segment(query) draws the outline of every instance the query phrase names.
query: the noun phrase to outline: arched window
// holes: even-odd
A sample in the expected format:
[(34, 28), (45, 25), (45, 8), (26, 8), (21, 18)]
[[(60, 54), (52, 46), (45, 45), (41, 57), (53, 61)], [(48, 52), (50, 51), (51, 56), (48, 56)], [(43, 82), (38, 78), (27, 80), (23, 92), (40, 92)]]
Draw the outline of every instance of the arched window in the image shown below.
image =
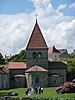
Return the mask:
[(40, 51), (38, 54), (38, 58), (41, 59), (42, 57), (42, 53)]
[(34, 57), (32, 58), (37, 58), (37, 55), (35, 51), (32, 56)]

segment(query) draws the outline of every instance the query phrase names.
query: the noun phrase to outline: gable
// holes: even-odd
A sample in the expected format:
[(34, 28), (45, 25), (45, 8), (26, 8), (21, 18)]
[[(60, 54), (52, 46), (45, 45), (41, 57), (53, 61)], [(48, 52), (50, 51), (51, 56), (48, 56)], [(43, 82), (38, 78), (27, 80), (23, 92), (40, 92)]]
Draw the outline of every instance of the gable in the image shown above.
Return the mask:
[(35, 25), (32, 33), (29, 41), (26, 49), (30, 49), (41, 48), (48, 48), (43, 36), (39, 27), (38, 22), (37, 24), (37, 21)]

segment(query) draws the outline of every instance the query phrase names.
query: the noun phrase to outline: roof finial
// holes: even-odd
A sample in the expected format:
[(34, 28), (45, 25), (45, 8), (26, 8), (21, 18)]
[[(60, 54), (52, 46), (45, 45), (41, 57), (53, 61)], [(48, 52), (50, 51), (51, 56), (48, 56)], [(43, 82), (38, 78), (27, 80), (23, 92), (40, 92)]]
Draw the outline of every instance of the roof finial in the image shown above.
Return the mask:
[(36, 24), (37, 22), (37, 15), (38, 17), (37, 12), (35, 16), (36, 16)]

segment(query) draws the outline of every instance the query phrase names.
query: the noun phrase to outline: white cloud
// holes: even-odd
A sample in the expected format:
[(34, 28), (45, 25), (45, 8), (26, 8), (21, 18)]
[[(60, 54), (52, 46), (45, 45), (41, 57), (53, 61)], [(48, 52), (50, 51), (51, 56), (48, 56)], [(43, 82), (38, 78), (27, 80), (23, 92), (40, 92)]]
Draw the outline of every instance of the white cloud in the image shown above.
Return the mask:
[(75, 10), (75, 2), (73, 2), (70, 6), (69, 4), (69, 8), (74, 8)]
[(59, 6), (57, 10), (59, 11), (67, 7), (67, 4), (63, 4), (59, 5)]
[(51, 0), (31, 0), (33, 3), (36, 9), (37, 7), (37, 9), (47, 7)]
[[(64, 16), (63, 13), (58, 11), (54, 9), (51, 3), (51, 0), (32, 0), (33, 3), (35, 7), (35, 11), (31, 12), (30, 14), (28, 13), (22, 13), (13, 15), (1, 14), (0, 15), (0, 52), (2, 52), (4, 54), (8, 54), (12, 53), (11, 54), (15, 53), (24, 48), (25, 48), (27, 43), (29, 39), (29, 37), (31, 33), (34, 26), (35, 20), (35, 15), (37, 11), (38, 17), (38, 22), (41, 28), (41, 32), (42, 31), (44, 36), (46, 40), (50, 47), (50, 45), (55, 45), (59, 48), (68, 48), (70, 50), (69, 46), (70, 47), (73, 49), (75, 48), (74, 41), (75, 37), (74, 36), (74, 30), (75, 32), (74, 27), (75, 24), (74, 20), (75, 18), (73, 17), (68, 16)], [(73, 38), (71, 42), (69, 41), (70, 37), (70, 35), (72, 39)]]
[[(19, 15), (12, 15), (14, 16), (8, 15), (1, 15), (0, 18), (1, 20), (0, 21), (2, 21), (0, 24), (0, 51), (4, 54), (14, 53), (19, 51), (19, 49), (25, 47), (26, 46), (27, 38), (27, 36), (28, 38), (32, 27), (31, 21), (30, 23), (29, 20), (29, 15), (21, 14)], [(11, 19), (13, 20), (8, 20)]]
[(66, 48), (70, 51), (68, 52), (72, 52), (72, 51), (75, 47), (75, 42), (74, 44), (75, 38), (75, 27), (74, 29), (75, 24), (75, 20), (70, 21), (72, 22), (62, 22), (57, 25), (55, 25), (57, 26), (53, 29), (44, 30), (44, 31), (46, 34), (45, 33), (46, 41), (47, 41), (49, 46), (52, 45), (50, 46), (55, 45), (59, 48)]

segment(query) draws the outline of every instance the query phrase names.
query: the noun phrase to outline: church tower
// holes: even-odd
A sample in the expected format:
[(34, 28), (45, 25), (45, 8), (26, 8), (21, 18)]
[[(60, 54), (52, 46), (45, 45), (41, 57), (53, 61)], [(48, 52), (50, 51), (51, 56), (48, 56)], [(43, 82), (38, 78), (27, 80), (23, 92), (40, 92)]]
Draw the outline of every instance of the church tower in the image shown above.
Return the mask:
[(28, 68), (32, 67), (33, 66), (38, 65), (39, 66), (47, 69), (48, 67), (48, 48), (43, 36), (39, 26), (37, 22), (37, 19), (33, 30), (30, 38), (28, 44), (26, 48), (27, 53), (26, 56), (26, 63)]

